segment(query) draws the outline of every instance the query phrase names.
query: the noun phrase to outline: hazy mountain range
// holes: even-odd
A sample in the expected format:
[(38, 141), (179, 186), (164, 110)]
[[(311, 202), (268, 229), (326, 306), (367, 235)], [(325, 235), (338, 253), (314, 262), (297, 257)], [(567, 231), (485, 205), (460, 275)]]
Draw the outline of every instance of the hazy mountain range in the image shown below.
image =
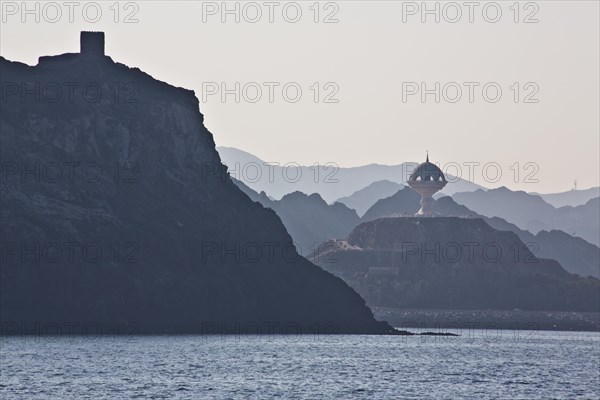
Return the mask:
[(573, 235), (578, 236), (596, 245), (600, 245), (600, 198), (596, 197), (589, 200), (584, 205), (574, 206), (565, 206), (557, 208), (546, 202), (541, 196), (527, 193), (522, 191), (512, 191), (504, 187), (492, 189), (486, 191), (478, 190), (471, 192), (456, 193), (452, 196), (457, 202), (482, 215), (490, 217), (501, 217), (525, 230), (536, 233), (542, 230), (550, 230), (559, 229)]
[[(490, 218), (480, 215), (457, 203), (449, 195), (435, 201), (434, 210), (438, 216), (462, 218), (424, 219), (422, 228), (399, 222), (399, 230), (379, 229), (374, 233), (362, 229), (370, 221), (377, 220), (380, 227), (390, 218), (413, 215), (419, 208), (420, 195), (407, 186), (388, 197), (377, 201), (360, 219), (353, 210), (340, 203), (329, 205), (316, 193), (309, 195), (295, 191), (278, 201), (270, 200), (263, 191), (260, 195), (241, 182), (233, 180), (251, 199), (273, 209), (280, 217), (302, 254), (310, 253), (309, 259), (343, 279), (366, 299), (370, 306), (386, 307), (439, 308), (477, 308), (482, 306), (497, 309), (577, 310), (582, 311), (594, 310), (599, 287), (597, 280), (582, 279), (575, 275), (600, 277), (600, 250), (597, 246), (560, 231), (542, 232), (534, 235), (498, 217)], [(470, 242), (482, 245), (487, 241), (501, 248), (504, 258), (491, 262), (484, 257), (469, 261), (450, 262), (446, 259), (420, 259), (420, 253), (409, 262), (399, 247), (391, 244), (404, 242), (432, 249), (441, 244)]]
[[(333, 166), (305, 167), (291, 165), (287, 168), (280, 166), (270, 166), (265, 162), (252, 154), (230, 147), (218, 147), (225, 164), (229, 166), (232, 177), (238, 179), (257, 192), (264, 192), (271, 198), (280, 198), (290, 193), (299, 192), (310, 194), (317, 193), (328, 203), (342, 203), (355, 210), (359, 217), (363, 217), (378, 200), (388, 197), (400, 189), (408, 171), (413, 170), (415, 163), (405, 163), (395, 166), (373, 165), (351, 168), (341, 168), (337, 169)], [(512, 191), (504, 187), (493, 189), (487, 189), (459, 178), (458, 182), (451, 182), (440, 192), (435, 195), (436, 199), (450, 194), (459, 202), (477, 214), (489, 217), (500, 217), (524, 230), (534, 233), (544, 230), (563, 230), (571, 235), (580, 237), (593, 244), (600, 245), (600, 201), (598, 197), (593, 197), (600, 189), (596, 188), (549, 194), (537, 194), (520, 191)], [(561, 205), (558, 209), (552, 204)]]
[[(344, 239), (359, 223), (387, 217), (412, 216), (419, 210), (420, 196), (408, 186), (390, 196), (375, 202), (360, 219), (353, 210), (340, 203), (329, 205), (316, 193), (309, 195), (297, 192), (285, 196), (281, 201), (271, 201), (264, 192), (259, 194), (239, 181), (233, 180), (251, 199), (259, 202), (264, 206), (276, 211), (303, 255), (308, 255), (316, 248), (315, 244), (332, 239)], [(537, 257), (555, 259), (568, 271), (583, 276), (600, 277), (600, 247), (559, 230), (541, 231), (535, 235), (500, 217), (489, 217), (479, 214), (465, 206), (457, 203), (451, 196), (445, 196), (435, 200), (434, 210), (439, 216), (454, 217), (481, 218), (493, 228), (502, 231), (510, 231), (518, 235), (521, 241), (530, 247), (530, 251)]]
[(590, 200), (596, 197), (600, 197), (600, 186), (587, 189), (579, 190), (571, 190), (564, 192), (547, 194), (543, 194), (532, 192), (531, 195), (538, 195), (544, 199), (548, 203), (555, 207), (572, 206), (576, 206), (585, 204)]
[[(258, 193), (263, 191), (278, 200), (286, 194), (298, 191), (305, 193), (318, 193), (326, 202), (330, 203), (344, 197), (349, 196), (375, 182), (385, 180), (397, 183), (404, 183), (418, 163), (408, 162), (393, 166), (374, 164), (349, 168), (338, 167), (333, 163), (324, 162), (316, 166), (301, 166), (296, 163), (292, 164), (275, 166), (247, 152), (231, 147), (218, 147), (217, 149), (223, 162), (228, 166), (231, 176), (243, 182)], [(455, 182), (444, 187), (443, 193), (448, 194), (464, 191), (472, 191), (483, 187), (463, 179), (459, 179)]]
[(374, 204), (381, 199), (392, 195), (402, 188), (404, 185), (386, 180), (380, 180), (372, 183), (366, 187), (355, 192), (349, 196), (346, 196), (338, 199), (337, 202), (342, 203), (355, 210), (360, 217)]

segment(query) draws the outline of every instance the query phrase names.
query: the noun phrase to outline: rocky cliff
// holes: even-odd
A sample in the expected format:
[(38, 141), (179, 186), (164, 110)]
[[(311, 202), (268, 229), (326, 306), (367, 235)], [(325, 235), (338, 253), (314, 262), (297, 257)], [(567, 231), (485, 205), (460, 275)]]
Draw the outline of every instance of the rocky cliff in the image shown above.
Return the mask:
[(158, 81), (138, 69), (115, 63), (110, 57), (75, 53), (43, 58), (34, 67), (0, 58), (2, 87), (1, 144), (2, 171), (1, 212), (2, 257), (0, 297), (2, 333), (69, 325), (74, 332), (85, 332), (90, 325), (107, 333), (123, 326), (145, 333), (176, 332), (332, 332), (389, 333), (389, 325), (375, 321), (364, 300), (345, 283), (298, 255), (284, 226), (274, 212), (254, 202), (232, 183), (217, 153), (212, 134), (206, 130), (195, 93)]

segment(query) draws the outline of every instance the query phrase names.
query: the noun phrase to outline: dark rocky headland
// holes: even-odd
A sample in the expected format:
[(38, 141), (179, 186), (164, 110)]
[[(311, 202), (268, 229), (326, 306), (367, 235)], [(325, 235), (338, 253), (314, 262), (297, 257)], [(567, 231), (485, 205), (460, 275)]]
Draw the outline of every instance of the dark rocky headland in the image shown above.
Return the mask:
[(160, 81), (137, 69), (115, 62), (103, 53), (98, 42), (87, 43), (87, 52), (40, 58), (36, 67), (0, 58), (2, 87), (1, 142), (2, 173), (1, 214), (2, 256), (0, 298), (2, 334), (16, 334), (40, 331), (50, 333), (100, 331), (117, 334), (122, 329), (141, 333), (394, 333), (388, 323), (376, 321), (362, 298), (343, 281), (299, 256), (277, 214), (250, 199), (230, 180), (217, 152), (212, 134), (205, 128), (195, 93)]

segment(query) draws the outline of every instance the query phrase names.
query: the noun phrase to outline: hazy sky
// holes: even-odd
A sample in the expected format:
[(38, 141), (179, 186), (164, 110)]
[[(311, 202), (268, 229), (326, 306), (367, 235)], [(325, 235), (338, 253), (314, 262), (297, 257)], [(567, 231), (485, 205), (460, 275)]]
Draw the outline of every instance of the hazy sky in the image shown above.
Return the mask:
[[(548, 192), (569, 190), (576, 178), (580, 189), (600, 184), (599, 1), (572, 1), (502, 2), (426, 2), (429, 10), (439, 9), (439, 23), (435, 14), (422, 14), (422, 2), (383, 1), (289, 2), (226, 2), (229, 10), (239, 9), (239, 23), (234, 14), (223, 14), (223, 2), (179, 1), (120, 2), (116, 16), (114, 2), (75, 2), (71, 23), (68, 8), (60, 1), (49, 7), (40, 1), (38, 14), (23, 15), (21, 2), (2, 2), (1, 56), (35, 65), (39, 56), (79, 51), (79, 30), (105, 30), (107, 52), (114, 60), (139, 68), (164, 81), (195, 90), (217, 145), (241, 148), (267, 161), (292, 162), (307, 165), (332, 162), (345, 167), (372, 163), (389, 164), (422, 160), (427, 149), (433, 159), (456, 175), (456, 165), (462, 166), (462, 177), (467, 178), (467, 163), (476, 162), (474, 182), (490, 187), (503, 185), (529, 191)], [(496, 183), (494, 177), (499, 166), (502, 174)], [(484, 179), (482, 167), (487, 164), (488, 177)], [(222, 88), (231, 90), (222, 101)], [(423, 101), (421, 89), (429, 90)], [(28, 2), (28, 8), (34, 9), (36, 2)]]

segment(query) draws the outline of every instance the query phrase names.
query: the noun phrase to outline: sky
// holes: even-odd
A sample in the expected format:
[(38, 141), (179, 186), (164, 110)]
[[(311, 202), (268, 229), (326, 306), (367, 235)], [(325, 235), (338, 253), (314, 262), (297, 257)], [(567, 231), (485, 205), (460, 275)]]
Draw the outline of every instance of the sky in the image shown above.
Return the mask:
[(218, 146), (235, 147), (254, 154), (266, 161), (307, 165), (334, 163), (342, 167), (422, 161), (426, 153), (446, 171), (487, 187), (507, 186), (512, 189), (544, 193), (571, 190), (576, 179), (578, 189), (600, 185), (600, 10), (598, 1), (460, 2), (353, 1), (246, 2), (168, 1), (96, 2), (26, 2), (27, 13), (21, 2), (1, 1), (0, 54), (7, 59), (36, 65), (38, 56), (78, 51), (80, 30), (100, 30), (106, 33), (106, 51), (114, 60), (140, 69), (165, 82), (195, 90), (201, 109)]

